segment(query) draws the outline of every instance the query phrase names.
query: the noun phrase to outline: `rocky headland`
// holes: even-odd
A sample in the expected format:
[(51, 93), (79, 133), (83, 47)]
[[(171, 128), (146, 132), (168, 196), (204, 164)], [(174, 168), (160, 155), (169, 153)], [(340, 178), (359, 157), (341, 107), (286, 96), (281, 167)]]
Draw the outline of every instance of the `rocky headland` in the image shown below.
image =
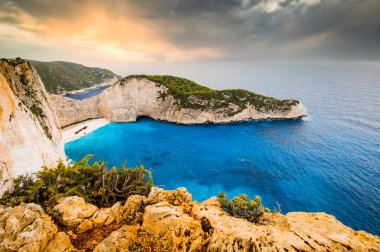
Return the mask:
[(221, 123), (226, 123), (254, 119), (280, 119), (301, 118), (307, 116), (307, 111), (300, 101), (292, 100), (281, 100), (256, 94), (245, 90), (213, 90), (182, 78), (167, 76), (154, 76), (138, 75), (127, 77), (117, 82), (98, 95), (81, 101), (58, 95), (49, 95), (62, 127), (89, 119), (98, 118), (104, 118), (113, 122), (125, 122), (136, 121), (137, 117), (146, 116), (158, 120), (182, 124)]

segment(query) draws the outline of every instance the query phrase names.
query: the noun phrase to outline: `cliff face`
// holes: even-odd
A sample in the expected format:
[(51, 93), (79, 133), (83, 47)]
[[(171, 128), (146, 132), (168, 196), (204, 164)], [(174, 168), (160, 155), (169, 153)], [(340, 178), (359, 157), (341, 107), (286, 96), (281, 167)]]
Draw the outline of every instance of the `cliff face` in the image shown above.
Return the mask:
[[(35, 69), (27, 62), (20, 60), (9, 61), (1, 59), (0, 64), (0, 168), (0, 183), (10, 177), (14, 177), (20, 174), (31, 173), (40, 169), (44, 165), (54, 165), (59, 158), (64, 160), (65, 158), (58, 118), (52, 109), (43, 85)], [(0, 193), (6, 187), (0, 186)]]
[(153, 188), (148, 197), (135, 195), (128, 198), (125, 204), (118, 203), (109, 208), (98, 209), (97, 207), (87, 203), (81, 198), (74, 196), (60, 199), (54, 209), (55, 215), (60, 217), (61, 224), (57, 226), (43, 210), (37, 204), (24, 204), (16, 207), (0, 208), (0, 251), (76, 251), (82, 249), (101, 251), (380, 251), (380, 238), (362, 231), (355, 231), (345, 226), (330, 215), (322, 213), (308, 213), (296, 212), (283, 215), (279, 213), (266, 213), (263, 221), (259, 226), (244, 220), (229, 216), (219, 205), (215, 197), (202, 203), (192, 202), (192, 196), (183, 187), (173, 191), (167, 191), (157, 188)]
[[(234, 93), (227, 91), (224, 93), (212, 93), (207, 97), (203, 94), (186, 95), (186, 99), (182, 99), (183, 95), (174, 95), (169, 88), (162, 84), (158, 83), (146, 78), (126, 78), (116, 83), (97, 96), (84, 100), (80, 101), (57, 95), (51, 95), (52, 104), (59, 117), (62, 127), (91, 118), (97, 118), (102, 117), (115, 122), (123, 122), (134, 121), (140, 116), (146, 116), (160, 120), (183, 124), (216, 123), (225, 123), (253, 119), (277, 119), (300, 118), (306, 116), (307, 112), (304, 106), (297, 101), (288, 102), (265, 97), (262, 107), (244, 101), (246, 94)], [(239, 103), (221, 101), (222, 99), (235, 101), (234, 99), (239, 101)], [(274, 104), (273, 106), (265, 106), (268, 101)], [(246, 91), (248, 95), (253, 94)], [(264, 97), (257, 95), (260, 98)]]

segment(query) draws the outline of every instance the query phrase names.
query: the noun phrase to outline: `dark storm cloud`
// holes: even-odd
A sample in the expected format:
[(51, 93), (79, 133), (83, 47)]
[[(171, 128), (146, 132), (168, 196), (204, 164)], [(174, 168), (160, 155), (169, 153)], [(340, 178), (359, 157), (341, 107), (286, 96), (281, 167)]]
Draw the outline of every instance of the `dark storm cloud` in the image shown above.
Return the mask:
[[(380, 0), (226, 0), (169, 0), (151, 1), (145, 0), (83, 1), (73, 0), (59, 1), (37, 0), (15, 0), (2, 2), (2, 9), (15, 8), (39, 19), (54, 17), (68, 20), (72, 17), (81, 14), (81, 9), (96, 6), (107, 10), (108, 14), (116, 19), (134, 15), (139, 18), (150, 20), (153, 24), (152, 29), (156, 29), (165, 39), (179, 47), (187, 49), (200, 47), (217, 48), (226, 52), (227, 57), (246, 58), (255, 57), (259, 55), (277, 56), (287, 50), (280, 48), (293, 48), (291, 54), (296, 57), (304, 55), (321, 54), (343, 56), (358, 55), (362, 57), (380, 58)], [(0, 17), (0, 22), (18, 22), (13, 17)], [(294, 50), (293, 46), (299, 46), (298, 50)]]
[[(200, 0), (186, 1), (164, 0), (166, 1), (156, 1), (153, 3), (149, 1), (140, 1), (135, 3), (139, 8), (144, 10), (148, 13), (155, 13), (152, 17), (156, 20), (162, 20), (162, 32), (172, 41), (185, 47), (205, 46), (214, 45), (218, 46), (222, 45), (231, 46), (244, 41), (248, 37), (255, 36), (262, 30), (266, 30), (266, 26), (271, 25), (271, 18), (263, 13), (258, 11), (254, 16), (248, 17), (241, 16), (242, 12), (253, 8), (266, 0), (249, 0), (245, 1), (237, 0), (216, 0), (204, 1)], [(255, 26), (255, 34), (250, 33)]]
[(16, 25), (20, 23), (18, 18), (10, 16), (0, 16), (0, 23), (3, 23)]
[(329, 33), (329, 40), (314, 46), (313, 51), (322, 50), (332, 48), (338, 52), (341, 46), (341, 54), (351, 54), (346, 49), (355, 49), (366, 54), (375, 54), (380, 57), (380, 0), (323, 0), (319, 3), (309, 4), (305, 1), (289, 0), (277, 1), (278, 6), (276, 10), (265, 9), (272, 1), (267, 0), (245, 1), (212, 0), (208, 1), (197, 0), (193, 1), (182, 1), (166, 0), (164, 1), (142, 1), (134, 2), (137, 6), (149, 13), (156, 19), (162, 20), (166, 27), (161, 30), (170, 40), (184, 47), (209, 46), (219, 46), (230, 49), (234, 53), (249, 55), (254, 51), (254, 44), (263, 41), (274, 47), (298, 41), (308, 37), (324, 33)]
[(54, 1), (44, 0), (4, 0), (2, 8), (6, 7), (9, 10), (15, 11), (15, 7), (25, 11), (32, 16), (36, 18), (57, 17), (69, 18), (73, 15), (78, 15), (81, 8), (87, 1), (77, 0)]

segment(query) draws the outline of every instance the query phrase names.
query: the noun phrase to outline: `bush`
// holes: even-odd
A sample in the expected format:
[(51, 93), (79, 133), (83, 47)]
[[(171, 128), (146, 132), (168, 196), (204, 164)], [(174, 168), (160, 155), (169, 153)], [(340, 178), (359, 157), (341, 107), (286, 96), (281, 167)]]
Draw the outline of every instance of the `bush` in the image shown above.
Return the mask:
[(232, 216), (246, 219), (249, 221), (257, 224), (260, 223), (261, 218), (265, 212), (270, 212), (270, 210), (262, 205), (261, 198), (260, 196), (255, 196), (253, 200), (249, 200), (248, 196), (245, 194), (241, 194), (235, 197), (229, 201), (227, 195), (223, 192), (219, 192), (219, 202), (222, 208), (226, 210)]
[(46, 116), (44, 113), (44, 111), (37, 105), (33, 104), (30, 108), (30, 111), (35, 115), (38, 117), (43, 118), (47, 117)]
[(83, 197), (86, 201), (101, 207), (105, 207), (110, 206), (119, 201), (124, 202), (132, 194), (147, 195), (153, 185), (151, 172), (145, 169), (141, 164), (137, 167), (133, 168), (126, 168), (125, 163), (119, 168), (108, 169), (105, 162), (95, 162), (89, 165), (89, 160), (94, 156), (88, 155), (82, 160), (71, 165), (66, 165), (60, 160), (57, 167), (51, 168), (45, 167), (33, 176), (29, 175), (23, 175), (13, 179), (13, 188), (5, 192), (0, 200), (0, 204), (8, 206), (13, 206), (22, 203), (28, 203), (32, 202), (42, 205), (48, 212), (56, 203), (57, 199), (66, 196), (78, 196)]

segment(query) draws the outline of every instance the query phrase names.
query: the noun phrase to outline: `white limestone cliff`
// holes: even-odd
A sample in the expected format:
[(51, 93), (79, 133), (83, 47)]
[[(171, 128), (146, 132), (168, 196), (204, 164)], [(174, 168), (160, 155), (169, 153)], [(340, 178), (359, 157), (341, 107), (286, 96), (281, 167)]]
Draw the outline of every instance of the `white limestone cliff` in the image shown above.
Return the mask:
[(49, 100), (43, 84), (35, 69), (28, 62), (22, 61), (9, 61), (1, 60), (0, 63), (0, 164), (0, 193), (7, 187), (2, 184), (5, 179), (22, 174), (35, 172), (45, 165), (49, 166), (55, 165), (58, 159), (65, 159), (63, 145), (61, 142), (61, 133), (58, 119), (55, 113), (50, 106)]
[[(156, 83), (146, 78), (130, 78), (119, 81), (98, 95), (81, 101), (72, 99), (58, 95), (50, 95), (52, 104), (59, 118), (62, 127), (92, 118), (105, 118), (110, 121), (117, 122), (125, 122), (134, 121), (141, 116), (146, 116), (154, 119), (183, 124), (218, 123), (225, 123), (255, 119), (281, 119), (300, 118), (308, 115), (303, 103), (293, 104), (289, 110), (276, 110), (260, 111), (249, 105), (240, 111), (236, 104), (229, 104), (227, 108), (223, 107), (215, 109), (200, 109), (183, 107), (178, 99), (169, 94), (163, 99), (162, 94), (168, 93), (168, 88), (161, 84)], [(226, 113), (226, 109), (238, 112), (230, 114)], [(194, 96), (189, 99), (196, 99)]]

